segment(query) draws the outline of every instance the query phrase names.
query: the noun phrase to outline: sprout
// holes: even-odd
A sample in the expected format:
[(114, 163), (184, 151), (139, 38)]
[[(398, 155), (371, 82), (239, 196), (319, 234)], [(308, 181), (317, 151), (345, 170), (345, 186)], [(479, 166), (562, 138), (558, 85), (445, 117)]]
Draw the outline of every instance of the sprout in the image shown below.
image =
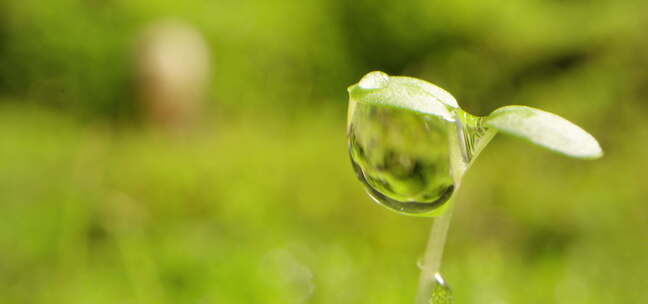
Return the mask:
[(526, 106), (507, 106), (497, 109), (485, 117), (474, 116), (461, 109), (452, 95), (437, 86), (415, 78), (388, 75), (382, 72), (371, 72), (362, 78), (358, 84), (349, 87), (349, 105), (347, 129), (348, 137), (348, 149), (354, 170), (371, 198), (381, 205), (393, 211), (408, 215), (437, 217), (434, 221), (422, 266), (422, 270), (416, 303), (452, 303), (452, 295), (449, 288), (438, 273), (451, 214), (452, 198), (458, 189), (466, 171), (497, 132), (513, 135), (553, 151), (572, 157), (584, 159), (593, 159), (601, 157), (603, 153), (597, 141), (583, 129), (557, 115)]

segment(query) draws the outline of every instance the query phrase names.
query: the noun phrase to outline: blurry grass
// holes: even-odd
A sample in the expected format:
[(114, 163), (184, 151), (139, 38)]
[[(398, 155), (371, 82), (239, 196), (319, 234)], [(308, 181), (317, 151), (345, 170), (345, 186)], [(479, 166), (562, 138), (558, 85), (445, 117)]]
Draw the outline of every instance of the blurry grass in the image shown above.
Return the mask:
[[(416, 261), (422, 252), (428, 228), (427, 220), (395, 215), (370, 202), (354, 178), (345, 151), (343, 118), (327, 112), (290, 118), (269, 115), (220, 120), (193, 136), (174, 139), (143, 129), (116, 130), (102, 124), (92, 125), (77, 123), (68, 116), (35, 108), (5, 106), (0, 111), (0, 210), (0, 303), (253, 303), (409, 303), (413, 297), (418, 275)], [(644, 143), (628, 139), (646, 137), (646, 128), (628, 130), (622, 137), (609, 139), (604, 160), (593, 162), (575, 161), (499, 136), (466, 178), (451, 230), (444, 270), (459, 303), (647, 303), (648, 213), (644, 205), (646, 182), (637, 168), (648, 165), (647, 157), (636, 155)], [(639, 122), (626, 124), (641, 127)]]
[(554, 98), (536, 92), (546, 87), (561, 91), (560, 102), (571, 101), (574, 108), (593, 104), (597, 110), (613, 104), (612, 100), (638, 91), (642, 95), (646, 74), (645, 37), (647, 2), (635, 0), (618, 1), (600, 0), (594, 4), (584, 1), (517, 1), (504, 6), (493, 0), (480, 1), (460, 0), (449, 2), (411, 1), (405, 4), (384, 0), (361, 1), (295, 0), (268, 1), (256, 0), (234, 2), (201, 0), (184, 3), (165, 0), (119, 1), (50, 0), (46, 5), (28, 1), (5, 1), (0, 4), (0, 88), (3, 96), (14, 96), (56, 106), (86, 117), (130, 118), (135, 110), (131, 102), (138, 81), (134, 63), (136, 48), (143, 32), (152, 24), (170, 18), (192, 25), (203, 34), (210, 48), (212, 76), (209, 95), (216, 106), (234, 108), (309, 109), (323, 102), (343, 107), (345, 99), (344, 88), (369, 71), (379, 69), (389, 73), (421, 76), (453, 92), (473, 112), (483, 114), (512, 100)]
[[(499, 106), (514, 103), (539, 107), (562, 115), (591, 131), (601, 142), (607, 156), (596, 162), (574, 161), (505, 137), (497, 137), (465, 179), (449, 236), (443, 275), (455, 290), (457, 303), (648, 303), (648, 236), (646, 126), (646, 7), (646, 1), (519, 1), (502, 5), (493, 1), (411, 2), (406, 5), (391, 1), (196, 1), (88, 1), (52, 0), (46, 4), (27, 1), (0, 1), (0, 95), (15, 98), (0, 101), (0, 303), (411, 303), (418, 275), (416, 261), (422, 252), (430, 221), (391, 214), (370, 201), (354, 177), (347, 158), (344, 137), (345, 87), (370, 70), (419, 76), (450, 90), (468, 111), (482, 115)], [(134, 46), (143, 28), (168, 16), (192, 24), (204, 34), (212, 51), (214, 76), (209, 91), (211, 109), (223, 116), (197, 134), (184, 138), (169, 138), (142, 128), (114, 128), (114, 120), (129, 124), (135, 116)]]

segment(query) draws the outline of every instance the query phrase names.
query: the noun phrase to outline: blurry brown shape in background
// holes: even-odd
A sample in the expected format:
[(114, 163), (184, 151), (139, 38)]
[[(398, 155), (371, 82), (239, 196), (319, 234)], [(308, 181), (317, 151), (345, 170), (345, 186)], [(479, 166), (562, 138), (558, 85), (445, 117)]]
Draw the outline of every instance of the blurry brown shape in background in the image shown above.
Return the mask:
[(186, 131), (193, 128), (201, 118), (205, 105), (206, 92), (210, 76), (210, 59), (208, 46), (202, 34), (192, 26), (178, 21), (162, 21), (153, 24), (146, 29), (140, 39), (136, 52), (138, 87), (141, 109), (148, 123), (157, 128), (161, 128), (171, 132)]

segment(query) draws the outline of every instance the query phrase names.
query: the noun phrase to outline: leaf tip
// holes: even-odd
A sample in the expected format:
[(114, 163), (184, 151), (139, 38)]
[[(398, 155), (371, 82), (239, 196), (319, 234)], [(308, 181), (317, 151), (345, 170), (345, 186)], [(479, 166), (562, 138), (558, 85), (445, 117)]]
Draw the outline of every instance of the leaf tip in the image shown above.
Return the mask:
[(487, 125), (505, 133), (522, 138), (556, 152), (572, 157), (582, 159), (597, 159), (603, 157), (603, 152), (598, 142), (591, 134), (569, 121), (555, 114), (525, 106), (506, 106), (495, 110), (487, 117)]

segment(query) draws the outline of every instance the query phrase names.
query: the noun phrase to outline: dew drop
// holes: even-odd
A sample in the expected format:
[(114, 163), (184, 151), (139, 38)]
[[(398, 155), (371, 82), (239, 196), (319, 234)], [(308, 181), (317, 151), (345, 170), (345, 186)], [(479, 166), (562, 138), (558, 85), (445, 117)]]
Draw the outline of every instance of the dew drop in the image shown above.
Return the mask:
[(428, 302), (430, 304), (450, 304), (454, 302), (454, 299), (450, 288), (445, 282), (439, 273), (436, 273), (434, 277), (434, 282), (431, 290), (431, 294), (430, 298)]
[[(425, 216), (435, 216), (441, 213), (445, 204), (457, 189), (458, 183), (474, 156), (483, 145), (480, 140), (487, 132), (482, 128), (475, 128), (480, 119), (457, 109), (450, 113), (457, 119), (447, 120), (440, 116), (432, 115), (391, 107), (355, 101), (351, 99), (348, 127), (348, 148), (353, 167), (359, 180), (363, 183), (369, 196), (378, 203), (401, 214)], [(369, 75), (362, 79), (375, 78)]]
[(358, 84), (359, 87), (363, 89), (377, 89), (385, 87), (389, 81), (389, 77), (386, 73), (378, 71), (374, 71), (367, 74), (362, 78)]
[(416, 266), (417, 264), (417, 266), (420, 270), (424, 270), (424, 258), (419, 258), (417, 261)]
[(422, 215), (435, 210), (448, 201), (454, 191), (455, 185), (451, 174), (448, 129), (454, 127), (454, 124), (436, 116), (423, 116), (411, 111), (362, 103), (357, 103), (351, 118), (348, 131), (349, 152), (354, 170), (370, 196), (378, 203), (388, 208), (401, 213)]

